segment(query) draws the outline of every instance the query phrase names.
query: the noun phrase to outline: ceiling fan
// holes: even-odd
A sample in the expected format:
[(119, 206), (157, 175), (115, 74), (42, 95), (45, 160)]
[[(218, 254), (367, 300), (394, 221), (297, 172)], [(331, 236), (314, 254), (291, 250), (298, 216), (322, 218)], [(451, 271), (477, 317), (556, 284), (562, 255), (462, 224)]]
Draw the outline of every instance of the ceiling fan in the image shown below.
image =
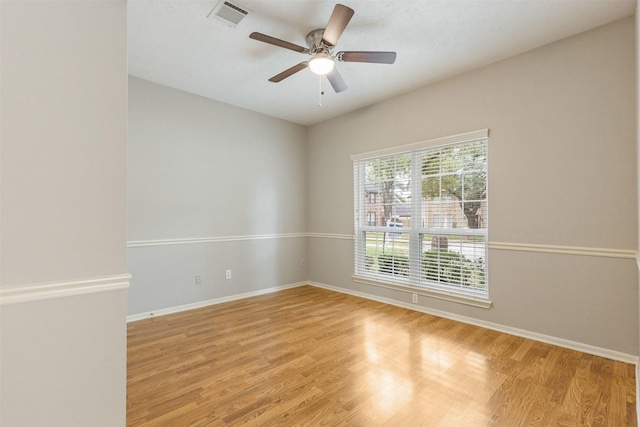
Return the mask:
[(309, 60), (300, 63), (272, 77), (268, 81), (276, 83), (308, 67), (313, 72), (321, 76), (325, 75), (336, 93), (346, 90), (347, 86), (345, 82), (335, 66), (335, 62), (350, 62), (373, 63), (394, 64), (396, 57), (396, 52), (367, 51), (343, 51), (333, 54), (333, 50), (337, 44), (338, 40), (354, 14), (354, 10), (341, 4), (336, 4), (325, 29), (317, 29), (308, 33), (306, 37), (307, 48), (257, 32), (251, 33), (249, 38), (312, 56)]

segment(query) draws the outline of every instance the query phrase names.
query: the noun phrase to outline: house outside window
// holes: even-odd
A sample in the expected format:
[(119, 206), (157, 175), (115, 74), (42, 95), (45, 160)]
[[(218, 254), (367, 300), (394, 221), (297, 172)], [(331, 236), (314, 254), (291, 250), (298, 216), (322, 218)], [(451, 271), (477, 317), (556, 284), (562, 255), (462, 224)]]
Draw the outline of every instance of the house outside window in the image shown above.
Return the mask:
[(377, 224), (376, 217), (376, 213), (374, 212), (367, 212), (367, 225), (372, 226), (376, 226)]
[[(488, 300), (487, 261), (488, 207), (487, 165), (488, 155), (488, 131), (484, 130), (373, 153), (352, 156), (354, 163), (355, 205), (355, 268), (354, 279), (368, 283), (410, 290), (423, 290), (428, 294), (455, 294), (461, 298)], [(377, 200), (376, 207), (380, 215), (373, 222), (370, 199), (374, 188)]]
[(365, 207), (364, 208), (367, 225), (371, 226), (382, 225), (378, 223), (383, 220), (383, 216), (384, 208), (380, 201), (379, 194), (380, 190), (374, 185), (365, 185), (365, 195), (364, 199), (365, 203)]

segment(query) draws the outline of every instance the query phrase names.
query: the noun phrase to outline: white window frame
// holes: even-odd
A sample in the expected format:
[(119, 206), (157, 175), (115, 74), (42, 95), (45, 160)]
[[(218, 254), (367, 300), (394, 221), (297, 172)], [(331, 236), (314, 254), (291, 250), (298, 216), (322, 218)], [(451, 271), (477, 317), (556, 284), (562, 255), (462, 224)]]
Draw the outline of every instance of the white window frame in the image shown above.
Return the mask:
[[(364, 167), (366, 161), (384, 157), (410, 154), (412, 159), (411, 176), (412, 200), (422, 200), (422, 185), (415, 184), (423, 181), (421, 167), (417, 167), (420, 163), (421, 155), (425, 150), (457, 144), (483, 141), (486, 145), (488, 154), (488, 128), (476, 131), (400, 146), (351, 156), (354, 166), (354, 217), (355, 243), (354, 248), (355, 260), (353, 281), (408, 292), (484, 308), (490, 308), (492, 304), (489, 298), (488, 259), (488, 229), (446, 229), (429, 227), (427, 223), (422, 226), (422, 202), (411, 204), (411, 226), (402, 229), (403, 233), (409, 233), (409, 245), (410, 273), (407, 278), (367, 271), (366, 266), (366, 243), (365, 232), (370, 231), (380, 231), (368, 226), (365, 210), (365, 200), (366, 196)], [(451, 234), (472, 236), (476, 235), (484, 237), (485, 269), (485, 288), (468, 290), (446, 285), (441, 282), (426, 282), (417, 278), (422, 255), (422, 234), (431, 234), (444, 235)], [(485, 201), (488, 210), (488, 196)]]

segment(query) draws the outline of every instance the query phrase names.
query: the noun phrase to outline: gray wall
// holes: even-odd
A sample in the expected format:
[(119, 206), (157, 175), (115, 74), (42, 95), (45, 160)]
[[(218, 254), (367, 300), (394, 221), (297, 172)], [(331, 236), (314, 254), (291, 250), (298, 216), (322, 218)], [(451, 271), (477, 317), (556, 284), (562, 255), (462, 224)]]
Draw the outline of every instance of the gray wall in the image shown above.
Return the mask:
[[(353, 230), (352, 154), (481, 129), (489, 127), (489, 242), (544, 246), (552, 252), (490, 250), (489, 267), (490, 297), (495, 305), (489, 310), (424, 297), (421, 306), (633, 355), (638, 355), (638, 272), (633, 257), (588, 256), (556, 253), (552, 246), (568, 246), (583, 254), (593, 248), (620, 249), (632, 254), (637, 245), (636, 125), (634, 19), (628, 18), (460, 76), (312, 126), (308, 134), (309, 232), (351, 235)], [(327, 238), (310, 238), (308, 248), (309, 280), (410, 303), (410, 294), (353, 283), (353, 241)]]
[[(297, 283), (306, 279), (305, 257), (306, 253), (306, 128), (136, 78), (129, 77), (128, 189), (129, 205), (128, 250), (129, 270), (133, 277), (129, 294), (128, 314), (136, 314)], [(225, 269), (232, 269), (232, 280), (225, 280)], [(195, 285), (196, 274), (202, 275), (202, 285)], [(136, 246), (142, 240), (152, 246)], [(210, 239), (205, 244), (193, 239)]]
[[(1, 129), (1, 269), (0, 278), (1, 306), (0, 422), (2, 426), (120, 426), (125, 424), (126, 386), (126, 197), (126, 136), (127, 84), (126, 55), (126, 3), (122, 1), (4, 2), (0, 5), (2, 50)], [(26, 298), (21, 303), (7, 304), (7, 296), (18, 294)], [(107, 290), (99, 284), (104, 280), (121, 283)], [(52, 286), (57, 298), (50, 299)]]

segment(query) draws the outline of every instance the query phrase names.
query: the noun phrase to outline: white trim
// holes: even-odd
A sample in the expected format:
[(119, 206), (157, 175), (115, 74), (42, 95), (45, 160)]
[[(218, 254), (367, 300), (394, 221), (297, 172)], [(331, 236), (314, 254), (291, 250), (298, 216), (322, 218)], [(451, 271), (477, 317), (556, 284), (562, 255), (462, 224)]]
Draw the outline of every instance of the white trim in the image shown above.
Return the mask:
[(127, 316), (127, 322), (135, 321), (174, 313), (196, 309), (204, 307), (242, 299), (266, 294), (307, 285), (307, 282), (298, 282), (291, 284), (285, 285), (239, 294), (196, 302), (188, 304), (166, 308), (156, 310)]
[(334, 239), (343, 240), (354, 240), (354, 236), (353, 235), (343, 234), (338, 234), (318, 233), (307, 233), (307, 237), (318, 238)]
[(132, 248), (137, 247), (160, 246), (172, 245), (193, 244), (211, 243), (235, 241), (260, 240), (290, 238), (296, 238), (307, 237), (308, 233), (288, 233), (284, 234), (255, 235), (235, 236), (223, 236), (215, 237), (193, 238), (169, 239), (131, 241), (127, 242), (127, 247)]
[(489, 133), (489, 129), (482, 129), (480, 130), (444, 137), (398, 146), (352, 155), (350, 160), (355, 161), (379, 157), (396, 154), (408, 152), (425, 148), (434, 147), (438, 146), (475, 140), (488, 137)]
[[(207, 237), (199, 238), (164, 239), (132, 241), (127, 242), (127, 248), (161, 246), (226, 242), (260, 240), (291, 238), (319, 238), (339, 240), (354, 240), (354, 236), (350, 234), (326, 233), (311, 233), (295, 233), (260, 235), (232, 236)], [(640, 271), (640, 254), (634, 250), (566, 246), (497, 242), (490, 241), (488, 244), (488, 249), (499, 250), (522, 251), (545, 253), (564, 254), (588, 256), (616, 258), (631, 259), (635, 258)]]
[(0, 288), (0, 305), (4, 305), (30, 302), (49, 299), (103, 292), (124, 289), (128, 288), (131, 275), (125, 273), (123, 274), (76, 279), (45, 282), (41, 282), (30, 284), (7, 286)]
[(492, 305), (491, 301), (487, 299), (475, 298), (473, 296), (469, 296), (448, 292), (422, 288), (409, 285), (392, 283), (361, 276), (353, 275), (352, 278), (354, 282), (391, 289), (409, 293), (413, 293), (429, 297), (463, 304), (486, 309), (490, 309)]
[(589, 354), (636, 365), (637, 367), (639, 359), (638, 356), (628, 354), (551, 336), (498, 324), (452, 313), (382, 297), (316, 282), (308, 282), (309, 285), (333, 291), (351, 295), (412, 310), (488, 329), (557, 346)]
[(521, 251), (547, 253), (576, 255), (601, 257), (618, 258), (632, 259), (636, 258), (636, 251), (632, 250), (586, 247), (531, 244), (510, 243), (498, 242), (488, 242), (489, 249), (500, 250)]

